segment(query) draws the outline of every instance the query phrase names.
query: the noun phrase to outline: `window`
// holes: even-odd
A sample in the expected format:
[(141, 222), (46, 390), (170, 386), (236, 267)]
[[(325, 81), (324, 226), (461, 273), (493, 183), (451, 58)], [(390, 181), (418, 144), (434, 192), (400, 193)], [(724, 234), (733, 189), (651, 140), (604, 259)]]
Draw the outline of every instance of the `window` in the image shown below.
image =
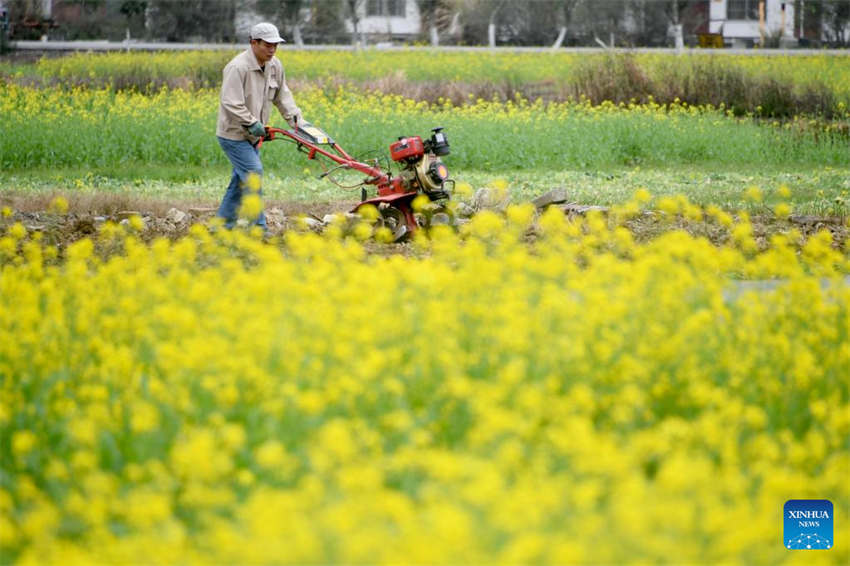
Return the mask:
[(759, 0), (728, 0), (727, 9), (727, 19), (732, 20), (759, 20)]
[(381, 16), (404, 17), (406, 16), (406, 0), (368, 0), (367, 7), (367, 16)]

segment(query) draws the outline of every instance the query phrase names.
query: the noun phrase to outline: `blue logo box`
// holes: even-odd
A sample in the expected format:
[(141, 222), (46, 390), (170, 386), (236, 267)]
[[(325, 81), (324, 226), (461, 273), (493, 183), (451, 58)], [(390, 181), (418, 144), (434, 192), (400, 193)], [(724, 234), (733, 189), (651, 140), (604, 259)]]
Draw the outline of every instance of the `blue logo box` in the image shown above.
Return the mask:
[(784, 506), (784, 531), (783, 542), (785, 547), (792, 550), (828, 550), (834, 546), (834, 539), (833, 504), (828, 500), (788, 500)]

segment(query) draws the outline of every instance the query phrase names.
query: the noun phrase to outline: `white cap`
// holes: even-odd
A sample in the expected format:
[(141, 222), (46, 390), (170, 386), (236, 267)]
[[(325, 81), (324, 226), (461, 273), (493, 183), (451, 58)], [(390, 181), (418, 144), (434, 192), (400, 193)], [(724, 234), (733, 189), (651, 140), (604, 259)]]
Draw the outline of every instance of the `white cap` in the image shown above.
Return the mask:
[(274, 25), (267, 22), (263, 22), (255, 25), (251, 28), (250, 35), (250, 40), (259, 39), (271, 43), (280, 43), (286, 41), (279, 36), (278, 28)]

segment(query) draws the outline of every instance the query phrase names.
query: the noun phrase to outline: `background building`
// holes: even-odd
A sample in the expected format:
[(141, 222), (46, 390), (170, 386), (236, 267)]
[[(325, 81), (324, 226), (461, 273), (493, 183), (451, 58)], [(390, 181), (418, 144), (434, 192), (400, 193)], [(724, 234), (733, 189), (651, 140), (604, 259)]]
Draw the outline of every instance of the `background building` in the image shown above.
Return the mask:
[(258, 20), (274, 21), (291, 43), (326, 44), (354, 43), (361, 45), (395, 43), (461, 44), (466, 45), (591, 46), (645, 47), (676, 45), (730, 47), (826, 46), (845, 47), (850, 43), (850, 0), (386, 0), (2, 0), (8, 9), (12, 39), (94, 39), (240, 43), (246, 41), (249, 27)]
[(794, 3), (777, 0), (713, 0), (710, 4), (710, 32), (722, 35), (725, 41), (737, 47), (747, 47), (755, 44), (780, 43), (787, 45), (794, 43), (796, 39)]

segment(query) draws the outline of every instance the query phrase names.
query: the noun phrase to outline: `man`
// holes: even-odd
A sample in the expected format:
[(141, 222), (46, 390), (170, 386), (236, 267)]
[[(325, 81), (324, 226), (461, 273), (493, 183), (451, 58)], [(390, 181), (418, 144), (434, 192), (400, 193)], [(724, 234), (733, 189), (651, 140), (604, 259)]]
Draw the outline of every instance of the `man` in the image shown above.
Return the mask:
[[(259, 23), (250, 29), (250, 47), (232, 59), (224, 68), (216, 135), (220, 145), (233, 166), (232, 178), (216, 215), (224, 219), (227, 227), (232, 228), (236, 221), (243, 194), (243, 188), (247, 187), (261, 194), (260, 187), (263, 170), (256, 144), (265, 134), (264, 124), (269, 122), (271, 101), (293, 129), (303, 118), (286, 83), (281, 62), (274, 56), (278, 44), (285, 41), (279, 36), (277, 27), (270, 23)], [(265, 216), (261, 211), (256, 219), (256, 224), (266, 229)]]

